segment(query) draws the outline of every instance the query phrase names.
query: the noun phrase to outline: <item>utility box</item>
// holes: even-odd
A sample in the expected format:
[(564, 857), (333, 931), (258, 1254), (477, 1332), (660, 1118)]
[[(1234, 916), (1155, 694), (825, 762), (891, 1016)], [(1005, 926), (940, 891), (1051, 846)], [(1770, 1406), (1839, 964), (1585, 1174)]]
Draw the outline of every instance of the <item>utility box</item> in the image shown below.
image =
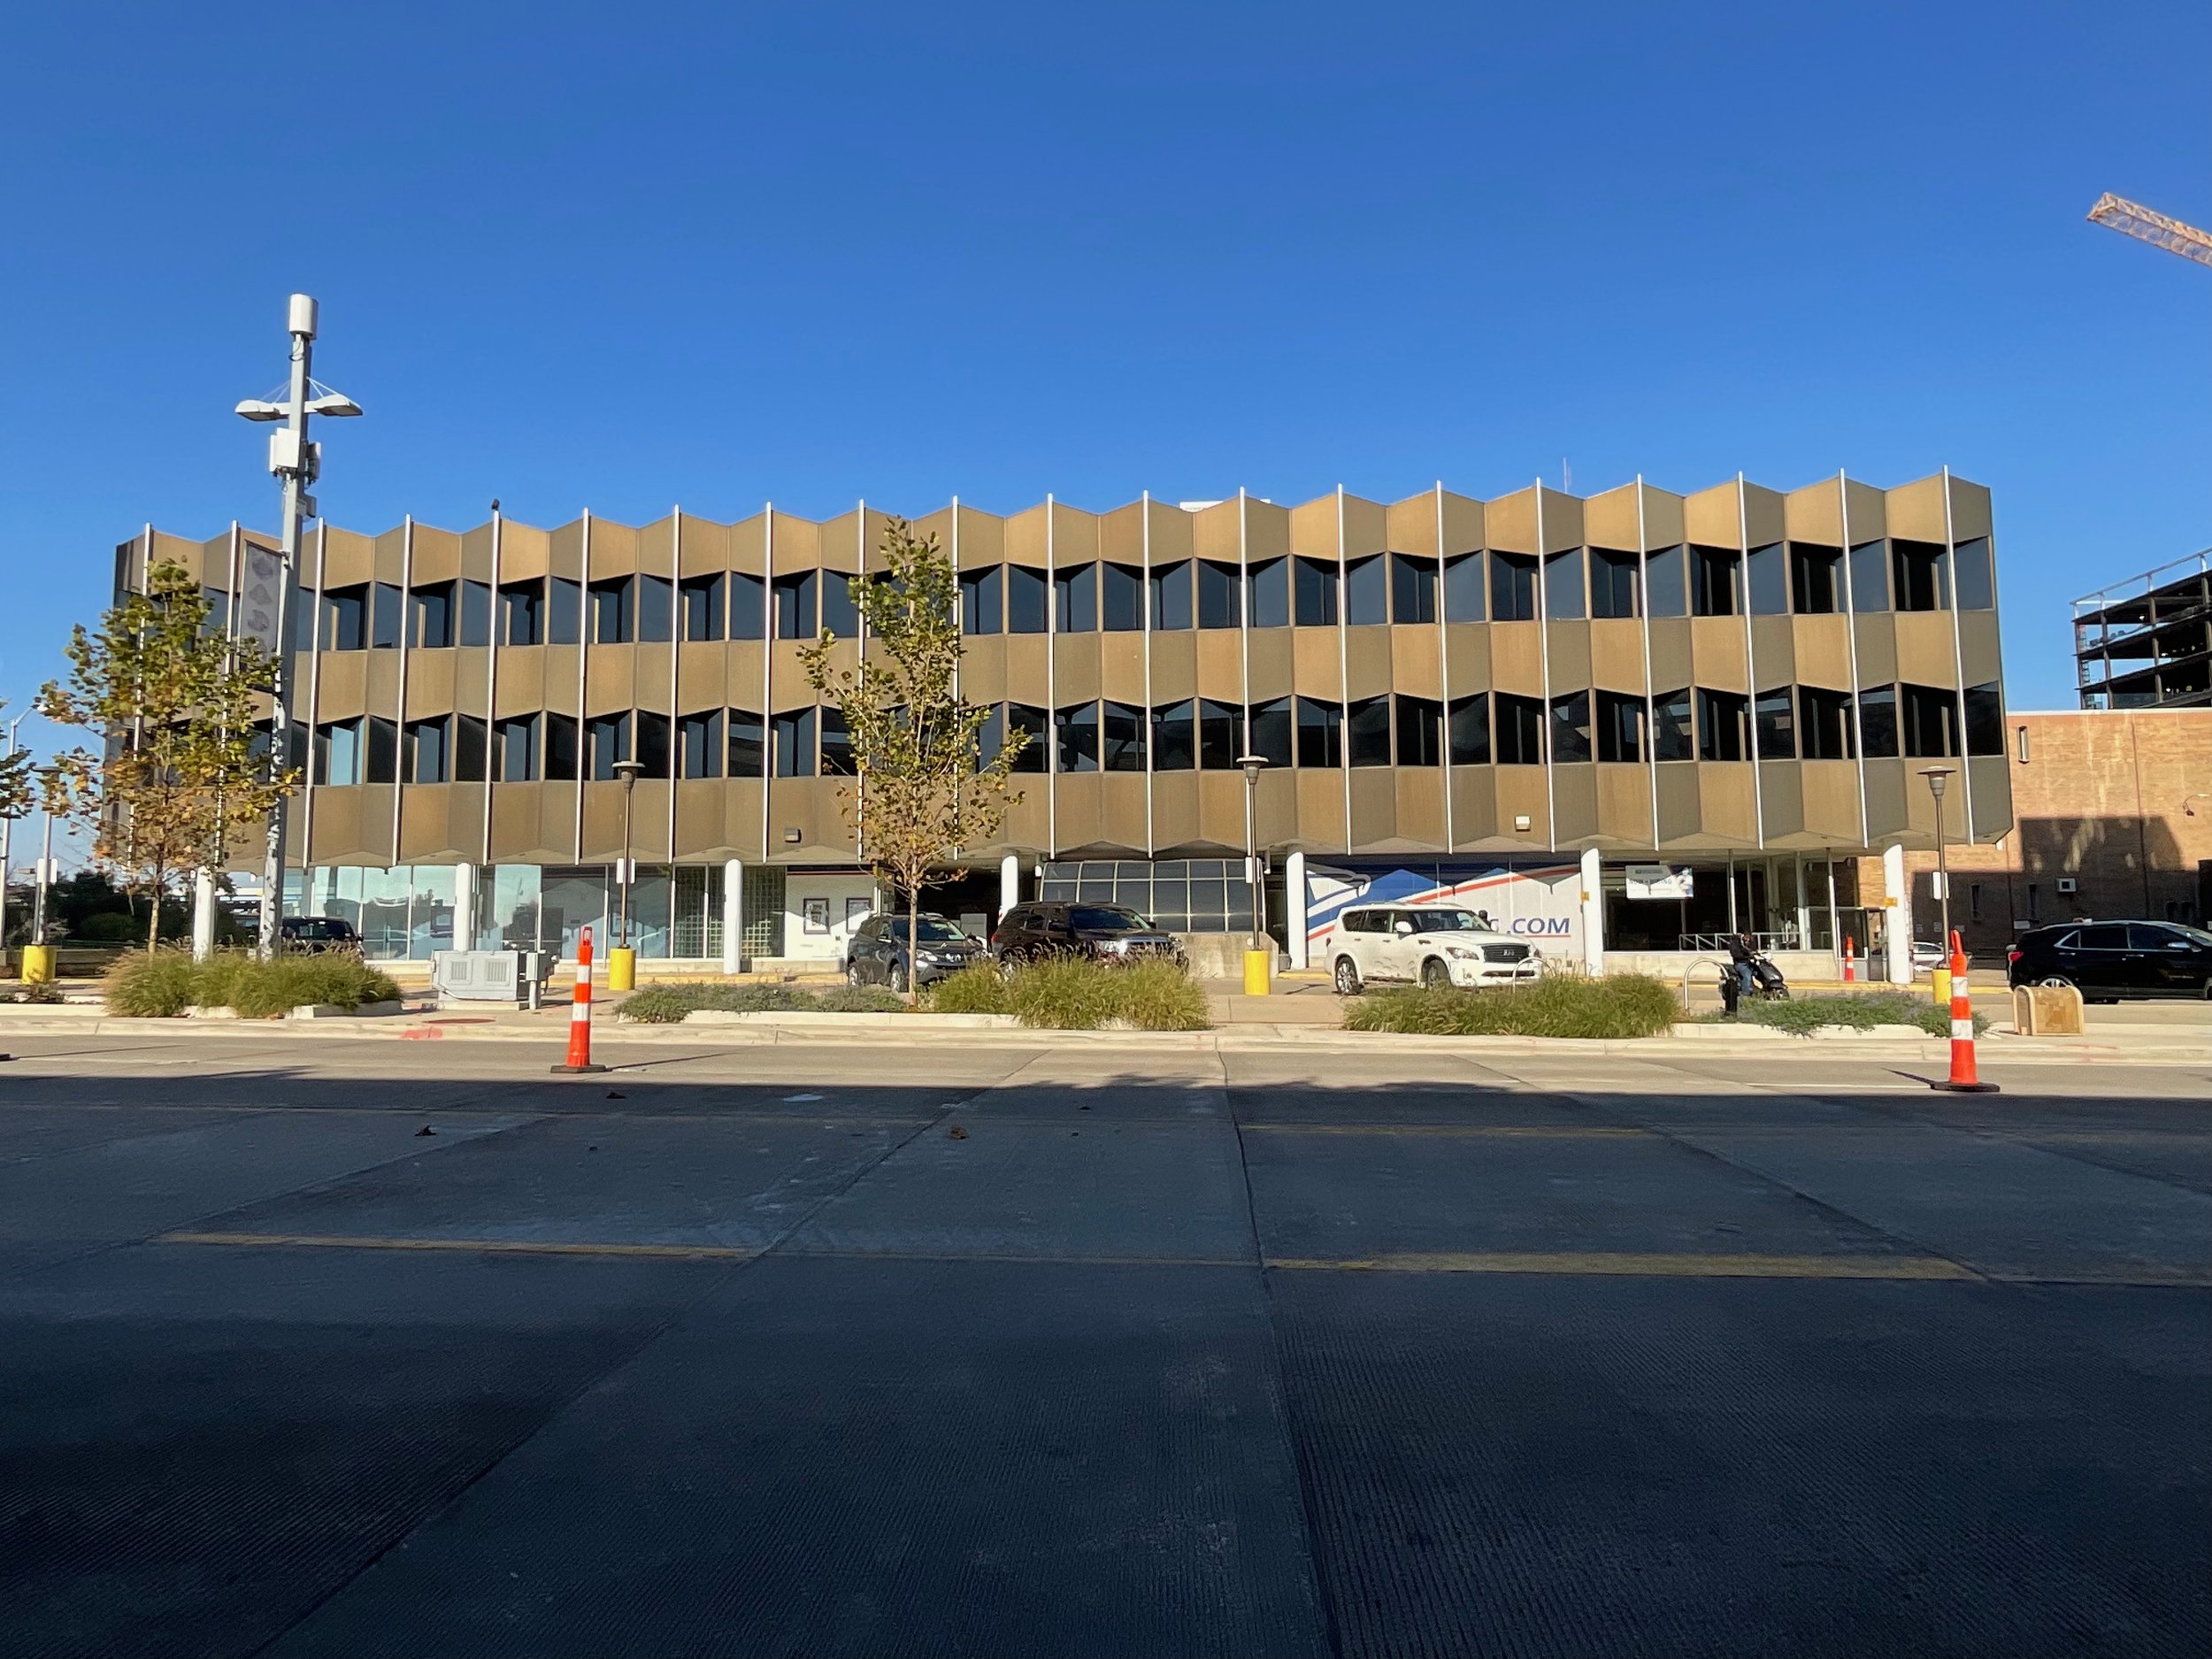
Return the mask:
[(2082, 1035), (2085, 1029), (2084, 1004), (2080, 991), (2070, 986), (2022, 986), (2014, 989), (2015, 1030), (2024, 1036)]
[(503, 1002), (514, 1006), (526, 997), (534, 978), (541, 981), (551, 964), (545, 954), (534, 951), (441, 951), (433, 956), (433, 982), (442, 1002)]

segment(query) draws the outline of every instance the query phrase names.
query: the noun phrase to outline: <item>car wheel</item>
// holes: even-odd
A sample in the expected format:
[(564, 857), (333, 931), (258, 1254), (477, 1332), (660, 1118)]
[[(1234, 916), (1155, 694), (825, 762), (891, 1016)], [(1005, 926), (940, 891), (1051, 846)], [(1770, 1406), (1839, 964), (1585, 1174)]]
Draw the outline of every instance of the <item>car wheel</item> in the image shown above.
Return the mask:
[(1361, 979), (1356, 964), (1348, 956), (1339, 956), (1334, 965), (1334, 985), (1337, 994), (1342, 996), (1356, 996), (1361, 995), (1363, 988)]
[(859, 961), (856, 960), (849, 964), (846, 972), (846, 981), (849, 987), (859, 988), (864, 983)]
[(1440, 958), (1432, 957), (1424, 961), (1419, 979), (1425, 988), (1434, 989), (1449, 985), (1449, 971)]
[(903, 994), (908, 987), (908, 973), (903, 963), (894, 962), (889, 972), (889, 987), (894, 992)]
[(2073, 982), (2062, 976), (2057, 975), (2048, 975), (2034, 982), (2039, 987), (2054, 989), (2074, 988)]

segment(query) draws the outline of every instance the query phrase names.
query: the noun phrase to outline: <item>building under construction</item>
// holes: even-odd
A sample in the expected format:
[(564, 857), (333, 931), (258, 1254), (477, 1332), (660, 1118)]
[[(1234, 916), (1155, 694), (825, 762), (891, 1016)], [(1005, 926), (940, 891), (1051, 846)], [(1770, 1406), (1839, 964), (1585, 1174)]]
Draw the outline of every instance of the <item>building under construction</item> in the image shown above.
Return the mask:
[(2212, 549), (2138, 575), (2073, 602), (2079, 703), (2085, 710), (2212, 706)]

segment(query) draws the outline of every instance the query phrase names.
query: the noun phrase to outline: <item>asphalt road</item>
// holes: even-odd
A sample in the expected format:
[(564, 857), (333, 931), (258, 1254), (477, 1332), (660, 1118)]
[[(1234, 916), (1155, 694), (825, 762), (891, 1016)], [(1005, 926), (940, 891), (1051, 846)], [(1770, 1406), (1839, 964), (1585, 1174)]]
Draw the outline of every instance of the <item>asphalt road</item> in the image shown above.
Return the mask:
[(1872, 1061), (1315, 1052), (1164, 1053), (1140, 1046), (607, 1048), (613, 1074), (557, 1080), (531, 1048), (191, 1037), (18, 1040), (0, 1075), (0, 1649), (11, 1655), (2203, 1655), (2212, 1647), (2212, 1077), (2202, 1066), (1992, 1067), (2004, 1094), (1942, 1097)]

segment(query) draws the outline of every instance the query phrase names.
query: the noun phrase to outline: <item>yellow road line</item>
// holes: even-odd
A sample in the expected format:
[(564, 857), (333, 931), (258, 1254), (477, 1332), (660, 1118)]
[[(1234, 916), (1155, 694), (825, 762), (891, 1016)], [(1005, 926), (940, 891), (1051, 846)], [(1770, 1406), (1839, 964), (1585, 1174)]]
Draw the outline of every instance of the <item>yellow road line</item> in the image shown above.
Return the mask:
[(1409, 1135), (1480, 1138), (1652, 1138), (1654, 1131), (1631, 1126), (1342, 1124), (1245, 1123), (1243, 1130), (1288, 1133), (1352, 1136)]
[(1278, 1271), (1362, 1271), (1403, 1273), (1462, 1273), (1710, 1278), (1828, 1279), (1978, 1281), (1981, 1276), (1955, 1263), (1937, 1257), (1649, 1254), (1618, 1252), (1560, 1253), (1517, 1252), (1490, 1253), (1427, 1252), (1385, 1255), (1365, 1259), (1270, 1259), (1266, 1265)]
[(200, 1246), (268, 1247), (540, 1255), (596, 1256), (672, 1258), (749, 1259), (763, 1253), (757, 1248), (723, 1246), (375, 1236), (276, 1234), (208, 1232), (180, 1232), (160, 1235), (156, 1242)]

